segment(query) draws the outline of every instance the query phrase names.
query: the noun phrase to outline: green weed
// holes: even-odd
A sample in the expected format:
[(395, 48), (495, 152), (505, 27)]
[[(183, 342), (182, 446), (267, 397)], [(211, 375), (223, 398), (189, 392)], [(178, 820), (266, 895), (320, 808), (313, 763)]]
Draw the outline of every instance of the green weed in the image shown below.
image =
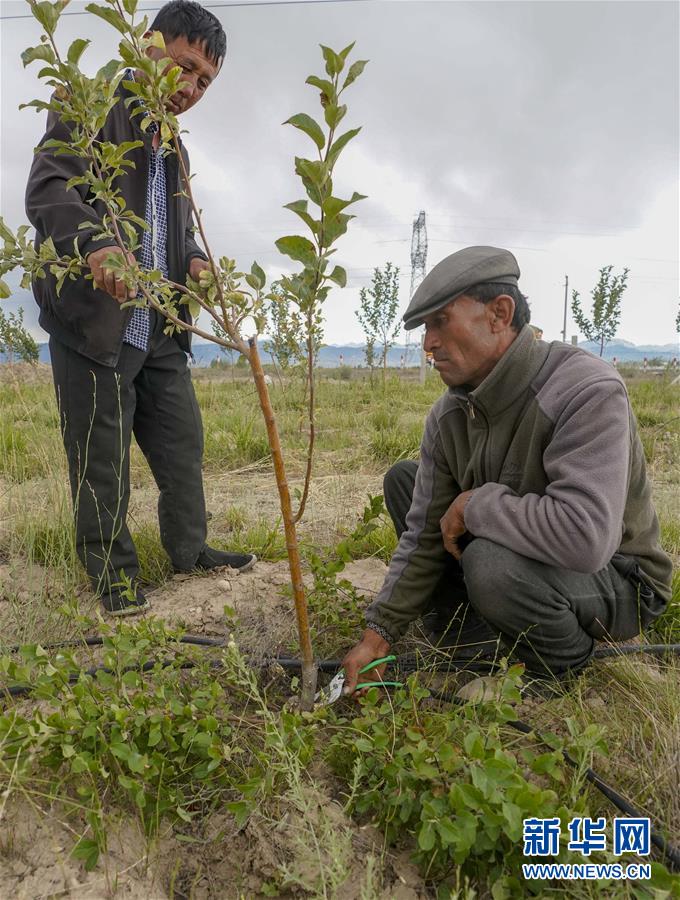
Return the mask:
[(241, 531), (245, 529), (247, 524), (248, 519), (246, 511), (237, 506), (229, 506), (226, 510), (220, 517), (218, 524), (225, 530), (229, 532), (236, 531)]
[(322, 653), (328, 646), (328, 652), (333, 652), (333, 648), (346, 643), (359, 632), (363, 624), (366, 601), (347, 579), (339, 578), (347, 563), (355, 557), (355, 549), (378, 529), (377, 519), (384, 514), (383, 497), (371, 496), (355, 529), (335, 547), (331, 553), (324, 553), (323, 557), (310, 549), (306, 550), (305, 556), (313, 574), (314, 582), (312, 589), (308, 593), (308, 602), (317, 650)]
[(107, 847), (107, 810), (137, 815), (149, 841), (167, 821), (180, 825), (204, 819), (213, 809), (232, 814), (240, 829), (252, 818), (270, 829), (282, 810), (290, 809), (299, 820), (291, 845), (300, 855), (274, 866), (274, 883), (283, 888), (301, 888), (317, 896), (330, 896), (346, 878), (352, 851), (350, 830), (324, 815), (317, 803), (319, 790), (308, 774), (317, 729), (311, 716), (307, 722), (292, 712), (274, 712), (258, 689), (257, 680), (232, 643), (213, 661), (176, 642), (181, 633), (167, 630), (162, 623), (151, 621), (104, 629), (103, 668), (85, 673), (75, 652), (63, 651), (50, 658), (39, 645), (25, 645), (18, 656), (0, 658), (0, 675), (13, 685), (29, 687), (41, 706), (27, 711), (12, 706), (0, 716), (0, 784), (16, 791), (39, 783), (46, 797), (70, 811), (70, 828), (77, 837), (71, 854), (92, 870)]
[(139, 567), (139, 577), (143, 583), (156, 585), (161, 584), (172, 576), (172, 567), (169, 559), (161, 543), (157, 525), (146, 524), (138, 528), (131, 533), (137, 552)]
[(372, 458), (388, 466), (402, 459), (416, 459), (418, 455), (423, 433), (421, 424), (412, 424), (404, 428), (394, 427), (376, 430), (369, 441), (369, 448)]
[(268, 461), (270, 452), (265, 433), (261, 424), (234, 416), (226, 417), (220, 416), (208, 424), (205, 431), (205, 443), (204, 458), (207, 466), (225, 469), (233, 469)]
[(52, 524), (34, 521), (25, 522), (16, 537), (22, 542), (30, 559), (46, 567), (63, 567), (67, 569), (75, 568), (78, 564), (75, 546), (73, 527), (71, 520), (62, 520)]
[[(490, 875), (493, 884), (503, 883), (506, 895), (520, 895), (519, 869), (522, 859), (522, 818), (558, 816), (565, 822), (570, 812), (560, 801), (555, 789), (565, 780), (566, 767), (558, 747), (545, 754), (514, 754), (507, 751), (500, 727), (515, 715), (507, 700), (518, 699), (518, 671), (511, 672), (502, 684), (502, 702), (439, 712), (424, 704), (430, 694), (412, 678), (388, 700), (376, 689), (371, 689), (358, 717), (352, 720), (353, 733), (342, 729), (332, 740), (327, 757), (335, 772), (352, 784), (352, 810), (379, 822), (390, 844), (409, 835), (415, 846), (414, 855), (426, 878), (442, 881), (455, 865), (477, 880)], [(533, 769), (545, 786), (527, 779), (524, 771)]]
[(275, 561), (286, 558), (285, 538), (278, 522), (272, 526), (268, 521), (259, 517), (254, 523), (241, 529), (235, 528), (229, 536), (228, 540), (217, 540), (213, 542), (216, 547), (232, 552), (247, 553), (254, 553), (260, 560)]
[(663, 548), (671, 555), (680, 557), (680, 520), (667, 518), (669, 517), (660, 517), (660, 537)]
[[(564, 831), (571, 817), (586, 814), (592, 797), (585, 791), (584, 774), (594, 754), (606, 754), (602, 726), (592, 723), (585, 727), (568, 719), (568, 735), (544, 734), (540, 744), (511, 739), (506, 724), (517, 717), (512, 703), (518, 701), (521, 667), (514, 667), (500, 681), (496, 700), (444, 709), (432, 704), (429, 693), (413, 677), (389, 698), (373, 687), (351, 723), (341, 718), (325, 755), (330, 766), (351, 788), (349, 807), (357, 816), (379, 823), (389, 844), (402, 844), (408, 834), (424, 878), (439, 884), (438, 896), (448, 897), (462, 877), (486, 896), (512, 898), (540, 894), (548, 885), (527, 883), (522, 876), (524, 818), (559, 818)], [(670, 876), (659, 866), (655, 877), (665, 885)], [(570, 858), (563, 843), (556, 859), (563, 862)], [(578, 763), (574, 770), (566, 764), (563, 749)]]

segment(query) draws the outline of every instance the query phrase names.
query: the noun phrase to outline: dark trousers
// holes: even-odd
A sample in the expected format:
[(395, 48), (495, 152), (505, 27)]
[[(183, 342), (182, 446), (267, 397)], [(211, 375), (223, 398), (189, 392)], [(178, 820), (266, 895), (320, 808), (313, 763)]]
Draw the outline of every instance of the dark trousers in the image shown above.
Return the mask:
[[(619, 641), (634, 637), (662, 612), (665, 604), (638, 580), (635, 561), (617, 554), (607, 566), (595, 574), (583, 574), (540, 563), (484, 538), (475, 538), (465, 547), (460, 564), (452, 556), (433, 596), (433, 614), (440, 624), (450, 618), (454, 632), (460, 629), (461, 637), (469, 642), (476, 629), (480, 632), (485, 626), (533, 672), (558, 674), (583, 667), (593, 653), (595, 639)], [(385, 502), (399, 536), (404, 531), (413, 493), (417, 463), (402, 460), (386, 474), (384, 485)]]
[(206, 517), (202, 478), (203, 430), (185, 354), (174, 340), (162, 333), (162, 323), (152, 311), (150, 347), (146, 353), (124, 343), (116, 368), (99, 365), (51, 337), (49, 344), (63, 438), (66, 451), (74, 509), (77, 552), (97, 594), (106, 592), (124, 576), (135, 580), (139, 568), (136, 550), (126, 523), (130, 491), (129, 458), (132, 433), (145, 456), (160, 492), (158, 514), (162, 544), (176, 568), (192, 568), (206, 540)]

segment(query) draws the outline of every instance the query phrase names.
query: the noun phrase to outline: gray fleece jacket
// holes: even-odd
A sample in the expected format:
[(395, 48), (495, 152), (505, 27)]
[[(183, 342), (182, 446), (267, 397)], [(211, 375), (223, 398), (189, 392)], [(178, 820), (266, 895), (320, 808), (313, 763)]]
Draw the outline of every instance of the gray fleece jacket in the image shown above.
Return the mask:
[(659, 526), (652, 502), (642, 446), (624, 384), (615, 370), (606, 362), (568, 344), (538, 341), (526, 325), (486, 379), (475, 389), (451, 388), (438, 400), (428, 414), (411, 509), (383, 587), (367, 613), (367, 622), (381, 627), (397, 640), (413, 620), (426, 611), (447, 558), (438, 522), (460, 491), (474, 490), (464, 512), (467, 531), (546, 564), (589, 574), (604, 568), (616, 552), (636, 559), (643, 579), (666, 602), (670, 597), (672, 563), (659, 544)]

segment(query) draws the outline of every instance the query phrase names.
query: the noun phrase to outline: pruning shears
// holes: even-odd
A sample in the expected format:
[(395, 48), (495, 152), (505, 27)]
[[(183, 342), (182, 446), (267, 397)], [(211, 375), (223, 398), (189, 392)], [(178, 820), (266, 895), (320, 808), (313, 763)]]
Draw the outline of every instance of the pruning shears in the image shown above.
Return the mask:
[[(345, 681), (345, 674), (343, 669), (340, 669), (325, 689), (318, 692), (315, 697), (315, 701), (321, 705), (329, 705), (335, 702), (341, 697)], [(362, 675), (371, 671), (380, 665), (392, 663), (396, 661), (396, 655), (390, 655), (374, 660), (359, 670), (359, 674)], [(360, 690), (372, 687), (401, 687), (403, 683), (396, 681), (367, 681), (359, 683), (355, 690)]]

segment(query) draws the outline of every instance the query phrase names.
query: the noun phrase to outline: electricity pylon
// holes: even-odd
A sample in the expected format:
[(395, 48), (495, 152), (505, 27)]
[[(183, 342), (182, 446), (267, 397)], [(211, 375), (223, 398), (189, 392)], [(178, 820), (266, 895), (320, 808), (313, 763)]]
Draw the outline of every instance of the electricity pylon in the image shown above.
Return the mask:
[[(426, 212), (422, 210), (414, 220), (413, 225), (411, 248), (411, 275), (410, 300), (425, 277), (426, 271), (428, 241), (427, 243)], [(426, 355), (423, 347), (424, 333), (420, 341), (420, 383), (424, 385), (426, 372)], [(409, 332), (407, 332), (406, 345), (406, 358), (408, 362), (409, 342)]]

